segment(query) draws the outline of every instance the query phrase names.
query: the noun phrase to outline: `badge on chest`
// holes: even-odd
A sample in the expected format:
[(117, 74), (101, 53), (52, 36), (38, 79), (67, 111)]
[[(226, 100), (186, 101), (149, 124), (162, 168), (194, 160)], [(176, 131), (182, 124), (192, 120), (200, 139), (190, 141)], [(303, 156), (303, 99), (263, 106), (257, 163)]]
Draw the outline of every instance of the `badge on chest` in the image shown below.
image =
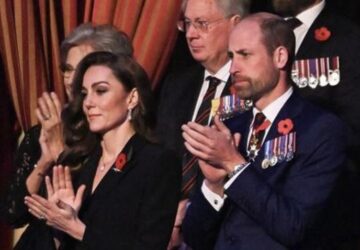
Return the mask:
[(296, 60), (293, 65), (291, 75), (293, 81), (299, 88), (303, 88), (308, 87), (314, 89), (321, 87), (331, 86), (335, 86), (339, 84), (340, 80), (340, 60), (338, 56), (334, 57), (327, 57), (310, 59), (306, 59)]

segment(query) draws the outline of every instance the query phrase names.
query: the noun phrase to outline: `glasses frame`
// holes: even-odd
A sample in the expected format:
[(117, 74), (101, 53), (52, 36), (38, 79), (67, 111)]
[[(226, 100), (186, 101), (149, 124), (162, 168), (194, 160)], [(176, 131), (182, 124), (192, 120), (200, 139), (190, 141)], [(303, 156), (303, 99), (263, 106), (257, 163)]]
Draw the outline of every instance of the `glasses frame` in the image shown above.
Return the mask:
[(219, 23), (219, 22), (230, 18), (235, 15), (231, 15), (223, 17), (211, 21), (199, 20), (192, 21), (186, 18), (181, 19), (177, 21), (177, 28), (180, 32), (184, 32), (186, 33), (188, 29), (189, 29), (191, 25), (198, 31), (203, 32), (201, 33), (206, 33), (209, 31), (209, 27), (214, 24)]

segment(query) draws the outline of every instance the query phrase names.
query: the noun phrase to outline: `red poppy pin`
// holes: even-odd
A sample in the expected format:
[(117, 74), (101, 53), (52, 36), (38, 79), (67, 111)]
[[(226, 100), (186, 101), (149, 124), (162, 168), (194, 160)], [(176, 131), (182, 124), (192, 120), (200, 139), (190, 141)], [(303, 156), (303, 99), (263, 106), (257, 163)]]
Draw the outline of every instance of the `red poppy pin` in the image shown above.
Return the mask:
[(283, 135), (285, 135), (289, 134), (289, 132), (293, 129), (294, 125), (291, 119), (287, 118), (288, 119), (281, 120), (278, 124), (278, 132)]
[(127, 161), (127, 157), (125, 153), (120, 153), (117, 158), (115, 162), (115, 165), (114, 170), (120, 172), (124, 167)]
[(315, 39), (320, 42), (324, 42), (328, 40), (330, 38), (331, 34), (331, 31), (326, 27), (324, 26), (319, 28), (314, 31), (315, 35)]

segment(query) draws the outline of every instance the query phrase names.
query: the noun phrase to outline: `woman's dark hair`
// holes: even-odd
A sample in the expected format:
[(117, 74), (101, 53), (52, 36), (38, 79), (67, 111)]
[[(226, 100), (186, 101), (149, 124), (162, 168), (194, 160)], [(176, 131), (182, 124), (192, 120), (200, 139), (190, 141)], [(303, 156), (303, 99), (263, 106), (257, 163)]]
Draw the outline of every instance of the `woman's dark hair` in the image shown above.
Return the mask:
[(64, 132), (65, 142), (68, 147), (64, 152), (59, 159), (59, 163), (73, 166), (77, 165), (83, 161), (99, 142), (99, 136), (89, 130), (89, 126), (83, 110), (83, 104), (84, 98), (82, 91), (83, 78), (87, 70), (92, 66), (96, 66), (100, 65), (110, 68), (113, 74), (122, 84), (127, 92), (129, 92), (136, 87), (139, 96), (138, 105), (132, 111), (132, 115), (131, 124), (136, 132), (150, 141), (154, 141), (153, 132), (155, 124), (155, 111), (152, 93), (149, 80), (147, 75), (143, 68), (131, 57), (127, 55), (121, 54), (116, 55), (110, 52), (101, 51), (92, 53), (86, 56), (79, 64), (75, 73), (72, 89), (72, 95), (74, 98), (64, 110), (62, 114), (62, 118), (64, 125)]

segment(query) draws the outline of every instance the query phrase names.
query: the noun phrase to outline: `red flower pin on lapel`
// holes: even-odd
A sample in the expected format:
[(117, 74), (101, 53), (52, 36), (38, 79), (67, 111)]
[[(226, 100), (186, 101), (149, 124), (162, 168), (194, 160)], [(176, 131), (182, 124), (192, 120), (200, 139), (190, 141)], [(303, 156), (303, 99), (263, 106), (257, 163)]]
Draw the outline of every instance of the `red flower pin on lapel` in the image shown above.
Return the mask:
[(324, 42), (328, 40), (330, 38), (331, 34), (330, 30), (326, 27), (322, 26), (324, 27), (321, 27), (315, 30), (315, 39), (320, 42)]
[(287, 135), (292, 130), (294, 126), (292, 120), (288, 118), (288, 119), (281, 120), (278, 124), (278, 132), (283, 135)]
[(120, 153), (117, 158), (115, 162), (115, 165), (114, 170), (119, 172), (122, 171), (123, 168), (127, 161), (127, 157), (125, 153)]

